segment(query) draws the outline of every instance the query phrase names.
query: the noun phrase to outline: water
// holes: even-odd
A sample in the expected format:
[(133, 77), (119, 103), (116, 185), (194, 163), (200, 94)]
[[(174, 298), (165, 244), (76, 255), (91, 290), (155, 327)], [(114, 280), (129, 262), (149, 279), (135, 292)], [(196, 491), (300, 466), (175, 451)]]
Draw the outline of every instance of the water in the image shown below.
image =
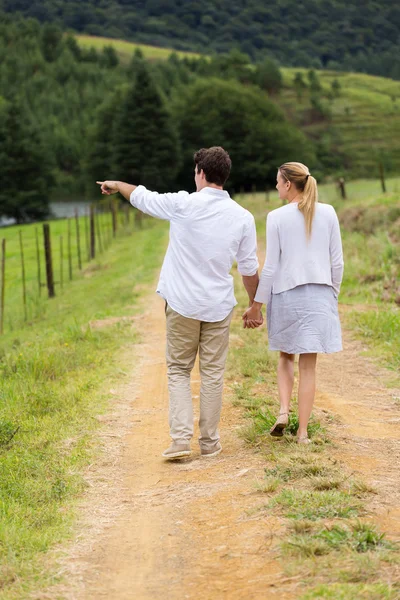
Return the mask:
[[(90, 205), (90, 202), (84, 201), (75, 201), (63, 202), (59, 201), (50, 203), (50, 207), (53, 218), (62, 218), (73, 217), (75, 214), (75, 209), (78, 209), (79, 215), (86, 214), (88, 209)], [(15, 220), (5, 217), (0, 217), (0, 227), (7, 226), (15, 224)]]

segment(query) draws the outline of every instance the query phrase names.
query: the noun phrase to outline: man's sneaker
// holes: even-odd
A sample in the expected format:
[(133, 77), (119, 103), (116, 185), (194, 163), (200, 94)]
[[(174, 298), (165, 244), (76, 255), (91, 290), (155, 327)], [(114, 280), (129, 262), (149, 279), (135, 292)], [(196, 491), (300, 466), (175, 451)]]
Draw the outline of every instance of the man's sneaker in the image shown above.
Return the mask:
[(162, 453), (162, 457), (168, 460), (173, 460), (183, 458), (191, 455), (190, 443), (181, 443), (173, 442), (169, 448)]
[(222, 451), (222, 447), (220, 443), (218, 441), (217, 445), (212, 448), (208, 449), (201, 449), (201, 456), (207, 458), (213, 457), (218, 455)]

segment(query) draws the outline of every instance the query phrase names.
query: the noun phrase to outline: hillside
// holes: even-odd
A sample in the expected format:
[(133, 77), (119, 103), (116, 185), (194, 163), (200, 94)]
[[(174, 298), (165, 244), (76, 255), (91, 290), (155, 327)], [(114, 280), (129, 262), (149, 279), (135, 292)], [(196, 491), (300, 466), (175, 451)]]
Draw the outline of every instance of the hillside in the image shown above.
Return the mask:
[[(280, 96), (274, 98), (275, 102), (285, 111), (289, 119), (303, 130), (308, 136), (319, 144), (319, 152), (332, 153), (336, 159), (336, 165), (332, 163), (332, 170), (345, 171), (352, 176), (378, 176), (378, 163), (382, 162), (388, 171), (397, 173), (400, 169), (400, 147), (398, 143), (400, 136), (400, 83), (387, 78), (371, 76), (366, 74), (329, 71), (316, 71), (323, 89), (321, 93), (329, 95), (333, 81), (337, 80), (340, 85), (339, 96), (333, 99), (325, 98), (323, 102), (329, 113), (327, 117), (313, 114), (309, 93), (305, 90), (300, 100), (297, 96), (294, 81), (296, 73), (301, 72), (306, 81), (307, 69), (282, 68), (283, 86)], [(138, 45), (120, 40), (87, 36), (77, 36), (78, 43), (86, 49), (93, 45), (99, 50), (110, 44), (114, 46), (122, 61), (128, 62)], [(170, 51), (149, 46), (139, 46), (148, 59), (168, 58)]]
[(337, 153), (338, 163), (343, 165), (343, 169), (359, 176), (378, 176), (378, 163), (382, 162), (387, 170), (397, 172), (400, 168), (400, 146), (398, 142), (400, 138), (400, 82), (364, 74), (322, 71), (317, 71), (324, 92), (328, 93), (334, 80), (340, 83), (340, 96), (332, 100), (324, 100), (331, 116), (327, 119), (315, 118), (312, 114), (310, 99), (306, 93), (300, 101), (297, 97), (293, 82), (296, 72), (306, 73), (304, 69), (283, 69), (284, 87), (281, 96), (278, 101), (293, 123), (299, 126), (310, 137), (320, 143), (320, 152), (324, 152), (324, 146)]
[(208, 0), (202, 3), (177, 0), (152, 0), (145, 2), (134, 0), (110, 0), (106, 3), (95, 0), (0, 0), (0, 7), (7, 12), (18, 12), (43, 22), (47, 21), (56, 22), (65, 28), (98, 36), (129, 39), (157, 46), (196, 51), (225, 52), (237, 47), (255, 59), (268, 55), (278, 60), (281, 65), (337, 69), (366, 72), (400, 79), (400, 44), (398, 33), (400, 26), (400, 7), (391, 0), (364, 0), (361, 11), (359, 0), (328, 0), (324, 2), (317, 0), (304, 0), (301, 4), (294, 0), (271, 0), (267, 3), (257, 0)]

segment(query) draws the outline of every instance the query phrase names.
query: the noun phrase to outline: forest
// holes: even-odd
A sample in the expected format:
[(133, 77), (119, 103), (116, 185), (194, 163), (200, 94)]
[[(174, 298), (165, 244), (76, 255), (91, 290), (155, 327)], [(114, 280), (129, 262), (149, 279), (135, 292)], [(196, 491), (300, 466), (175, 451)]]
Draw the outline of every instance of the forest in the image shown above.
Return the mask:
[(202, 146), (223, 145), (231, 154), (235, 168), (229, 183), (231, 189), (274, 186), (277, 162), (283, 161), (295, 144), (298, 158), (313, 166), (318, 164), (313, 143), (295, 125), (291, 124), (272, 97), (278, 94), (282, 83), (280, 70), (271, 59), (252, 67), (247, 56), (237, 51), (217, 56), (212, 60), (179, 58), (173, 53), (167, 61), (147, 62), (138, 50), (127, 64), (121, 64), (116, 51), (109, 45), (101, 51), (81, 48), (73, 36), (66, 35), (54, 24), (40, 24), (37, 20), (8, 16), (3, 19), (0, 29), (0, 147), (3, 181), (0, 197), (1, 213), (19, 222), (46, 217), (50, 198), (67, 198), (99, 195), (94, 182), (102, 178), (112, 178), (145, 184), (159, 190), (193, 188), (192, 153)]
[(305, 0), (301, 2), (294, 0), (213, 0), (188, 2), (184, 0), (149, 0), (145, 2), (137, 0), (0, 0), (0, 7), (6, 12), (37, 18), (40, 22), (52, 22), (72, 31), (125, 39), (178, 49), (225, 53), (236, 47), (256, 61), (266, 56), (272, 57), (282, 66), (296, 66), (362, 72), (400, 79), (400, 4), (391, 0), (348, 0)]

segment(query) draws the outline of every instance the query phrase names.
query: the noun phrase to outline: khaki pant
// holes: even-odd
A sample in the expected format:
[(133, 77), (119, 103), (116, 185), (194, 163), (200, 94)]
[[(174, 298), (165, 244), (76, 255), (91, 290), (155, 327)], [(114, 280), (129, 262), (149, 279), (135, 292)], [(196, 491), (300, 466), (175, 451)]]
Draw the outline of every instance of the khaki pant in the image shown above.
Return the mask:
[(233, 311), (221, 322), (204, 322), (184, 317), (173, 310), (170, 306), (166, 305), (167, 337), (167, 347), (166, 352), (169, 395), (169, 421), (171, 438), (175, 441), (186, 443), (190, 441), (193, 435), (193, 410), (190, 380), (191, 372), (195, 363), (196, 355), (199, 350), (199, 359), (201, 383), (200, 396), (200, 418), (199, 422), (200, 434), (199, 441), (201, 448), (208, 449), (213, 448), (219, 440), (219, 434), (218, 427), (222, 405), (223, 377), (228, 350), (229, 336), (229, 329)]

